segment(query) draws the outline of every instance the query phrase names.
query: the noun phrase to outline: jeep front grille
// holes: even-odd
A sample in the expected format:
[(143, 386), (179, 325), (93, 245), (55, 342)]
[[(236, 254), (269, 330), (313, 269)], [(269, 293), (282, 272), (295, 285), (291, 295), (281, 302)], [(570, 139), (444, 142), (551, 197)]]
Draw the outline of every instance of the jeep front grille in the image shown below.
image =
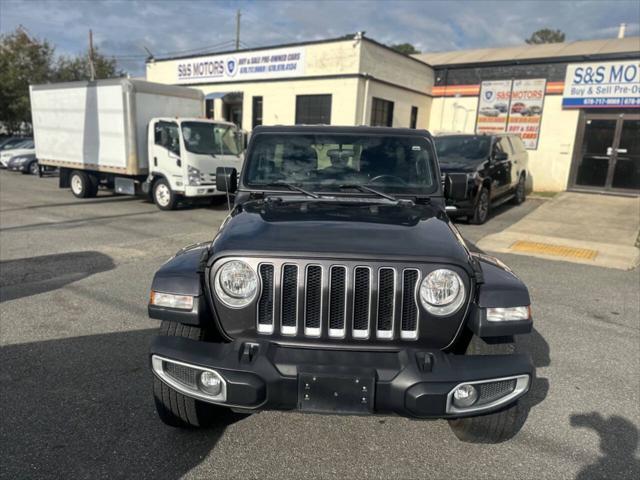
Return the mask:
[(258, 269), (262, 286), (257, 305), (257, 331), (262, 334), (278, 334), (290, 336), (343, 338), (391, 340), (397, 339), (412, 340), (418, 338), (419, 311), (417, 301), (417, 289), (421, 272), (416, 268), (401, 269), (393, 266), (370, 267), (362, 266), (303, 264), (281, 264), (261, 263)]

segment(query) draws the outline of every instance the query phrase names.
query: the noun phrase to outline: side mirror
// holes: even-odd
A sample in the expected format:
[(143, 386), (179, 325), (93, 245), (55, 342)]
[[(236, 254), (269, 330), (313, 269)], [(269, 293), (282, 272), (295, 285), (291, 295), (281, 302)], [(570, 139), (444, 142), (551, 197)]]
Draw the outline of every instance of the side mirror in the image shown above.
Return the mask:
[(506, 161), (508, 158), (508, 154), (504, 152), (496, 152), (493, 156), (493, 160), (498, 161)]
[(445, 178), (445, 185), (444, 192), (445, 198), (456, 201), (467, 199), (467, 177), (466, 173), (448, 173)]
[(216, 189), (221, 192), (225, 192), (230, 194), (235, 192), (237, 189), (237, 171), (235, 168), (227, 167), (218, 167), (216, 171)]

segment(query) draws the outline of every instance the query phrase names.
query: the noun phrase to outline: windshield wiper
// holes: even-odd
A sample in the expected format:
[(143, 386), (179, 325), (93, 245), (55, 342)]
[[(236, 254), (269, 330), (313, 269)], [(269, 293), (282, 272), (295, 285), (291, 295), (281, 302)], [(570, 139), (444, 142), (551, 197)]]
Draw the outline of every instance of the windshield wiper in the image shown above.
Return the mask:
[(391, 195), (384, 193), (372, 188), (359, 184), (342, 184), (337, 187), (340, 189), (354, 189), (364, 193), (371, 193), (383, 198), (396, 202), (400, 201), (399, 199)]
[(259, 187), (284, 187), (289, 189), (295, 191), (302, 193), (305, 195), (318, 200), (320, 196), (312, 192), (306, 190), (300, 187), (284, 182), (271, 182), (273, 183), (260, 184)]

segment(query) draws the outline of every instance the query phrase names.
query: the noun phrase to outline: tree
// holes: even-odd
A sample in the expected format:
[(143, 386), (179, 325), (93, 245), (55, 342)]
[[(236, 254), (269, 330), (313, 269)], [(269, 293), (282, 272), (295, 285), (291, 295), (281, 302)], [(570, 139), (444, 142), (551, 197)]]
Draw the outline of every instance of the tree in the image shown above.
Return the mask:
[(30, 36), (24, 28), (18, 27), (14, 32), (8, 35), (0, 36), (0, 121), (10, 133), (19, 132), (24, 125), (31, 123), (31, 117), (29, 99), (29, 85), (43, 83), (49, 80), (51, 73), (51, 65), (55, 48), (46, 41), (41, 41)]
[(402, 54), (408, 55), (413, 54), (421, 53), (420, 51), (415, 48), (412, 44), (408, 43), (400, 43), (402, 44), (398, 44), (390, 45), (390, 48)]
[[(60, 56), (56, 63), (52, 80), (58, 82), (67, 81), (90, 80), (91, 73), (88, 59), (89, 56), (87, 51), (85, 54), (77, 56)], [(123, 76), (123, 72), (116, 70), (116, 60), (113, 58), (108, 58), (101, 54), (95, 47), (93, 57), (95, 69), (95, 80)]]
[[(31, 116), (29, 94), (29, 85), (51, 82), (87, 80), (91, 79), (87, 53), (76, 56), (60, 56), (56, 58), (54, 54), (54, 47), (45, 40), (40, 40), (32, 36), (23, 27), (19, 27), (12, 33), (0, 36), (0, 126), (4, 126), (10, 134), (18, 133), (31, 123)], [(124, 72), (116, 70), (116, 61), (101, 54), (94, 48), (94, 62), (97, 79), (110, 78), (116, 76), (123, 76)]]
[(524, 39), (527, 44), (536, 44), (557, 43), (561, 43), (565, 41), (565, 34), (560, 30), (554, 30), (545, 28), (536, 31), (528, 39)]

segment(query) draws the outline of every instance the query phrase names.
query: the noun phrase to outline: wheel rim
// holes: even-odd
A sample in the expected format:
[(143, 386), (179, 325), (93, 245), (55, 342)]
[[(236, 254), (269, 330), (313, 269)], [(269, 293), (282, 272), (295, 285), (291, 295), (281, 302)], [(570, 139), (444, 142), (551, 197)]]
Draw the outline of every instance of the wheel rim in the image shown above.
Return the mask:
[(38, 174), (38, 164), (34, 162), (30, 166), (30, 172), (35, 175)]
[(157, 204), (163, 207), (168, 206), (171, 198), (171, 194), (169, 188), (164, 184), (160, 184), (156, 186), (155, 195)]
[(71, 179), (71, 188), (73, 192), (74, 193), (78, 195), (82, 194), (83, 188), (83, 184), (82, 180), (79, 175), (73, 175)]
[(484, 220), (486, 217), (488, 213), (488, 197), (486, 193), (483, 193), (480, 198), (479, 204), (478, 207), (479, 219)]

